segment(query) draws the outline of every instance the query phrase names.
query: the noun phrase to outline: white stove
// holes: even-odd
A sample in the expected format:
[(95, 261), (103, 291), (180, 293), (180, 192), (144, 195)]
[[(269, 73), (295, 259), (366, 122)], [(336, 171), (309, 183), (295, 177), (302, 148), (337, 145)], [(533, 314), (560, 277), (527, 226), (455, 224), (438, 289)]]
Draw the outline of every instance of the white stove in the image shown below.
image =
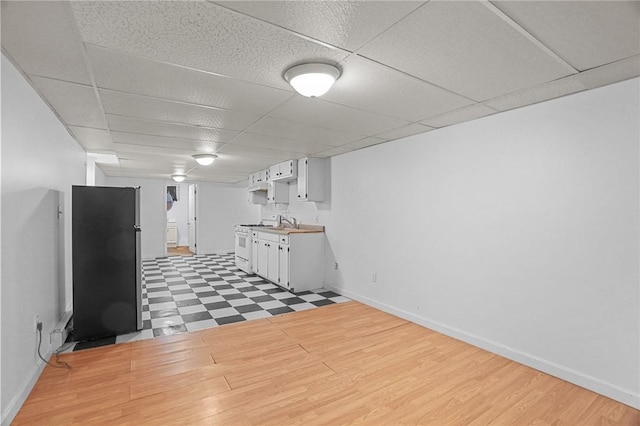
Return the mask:
[(238, 268), (249, 274), (253, 273), (251, 266), (252, 244), (251, 229), (257, 227), (264, 227), (275, 226), (271, 224), (259, 223), (261, 224), (244, 224), (236, 225), (234, 229), (235, 237), (235, 263)]

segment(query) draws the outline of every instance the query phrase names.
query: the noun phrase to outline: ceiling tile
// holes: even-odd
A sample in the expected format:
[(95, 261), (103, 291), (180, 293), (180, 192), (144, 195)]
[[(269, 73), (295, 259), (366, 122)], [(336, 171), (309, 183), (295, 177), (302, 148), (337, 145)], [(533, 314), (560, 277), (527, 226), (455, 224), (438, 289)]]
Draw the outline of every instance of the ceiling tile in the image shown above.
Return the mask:
[(413, 135), (427, 132), (433, 130), (433, 128), (419, 123), (412, 123), (412, 124), (378, 134), (376, 137), (383, 138), (389, 140), (394, 140)]
[(382, 116), (325, 101), (317, 98), (308, 98), (297, 95), (270, 113), (270, 116), (281, 118), (325, 128), (367, 136), (376, 134), (408, 124), (407, 121)]
[(342, 74), (328, 93), (322, 97), (329, 101), (378, 114), (397, 118), (409, 121), (416, 121), (472, 104), (473, 101), (408, 75), (400, 73), (383, 65), (358, 56), (352, 56), (341, 64)]
[(293, 31), (350, 51), (354, 51), (378, 34), (420, 6), (422, 2), (378, 1), (369, 2), (359, 1), (305, 1), (301, 2), (249, 1), (224, 1), (216, 3)]
[(65, 123), (71, 125), (103, 129), (107, 128), (105, 118), (97, 98), (92, 87), (78, 84), (65, 82), (57, 80), (39, 77), (31, 77), (32, 81), (38, 90), (46, 99)]
[(583, 72), (575, 76), (575, 79), (588, 88), (591, 89), (614, 83), (636, 77), (640, 76), (640, 55), (632, 57)]
[(321, 152), (314, 155), (316, 157), (324, 158), (329, 157), (340, 155), (349, 152), (353, 151), (353, 149), (341, 147), (335, 147), (325, 151)]
[(497, 111), (489, 107), (482, 104), (475, 104), (470, 106), (421, 121), (424, 124), (436, 128), (444, 127), (462, 122), (469, 121), (496, 113)]
[(539, 40), (580, 71), (612, 62), (622, 58), (640, 54), (640, 2), (634, 1), (499, 1), (493, 3)]
[(115, 149), (111, 135), (108, 130), (74, 126), (69, 126), (69, 128), (78, 142), (84, 147), (86, 151), (112, 151)]
[(244, 129), (259, 119), (259, 115), (255, 114), (243, 113), (222, 109), (160, 99), (106, 90), (99, 90), (105, 112), (108, 113), (133, 117), (201, 126), (239, 131)]
[(306, 154), (297, 152), (276, 150), (251, 146), (231, 144), (227, 144), (218, 152), (222, 154), (230, 154), (249, 157), (255, 157), (265, 159), (272, 159), (274, 163), (291, 159), (303, 158)]
[(157, 136), (134, 133), (130, 133), (115, 131), (111, 131), (114, 142), (135, 145), (142, 145), (155, 147), (180, 149), (187, 150), (192, 150), (194, 155), (196, 152), (211, 153), (215, 152), (225, 144), (223, 143), (216, 143), (208, 141), (204, 141), (189, 139), (184, 139), (169, 137)]
[(211, 106), (251, 113), (265, 114), (291, 96), (292, 92), (219, 76), (213, 74), (133, 56), (89, 45), (87, 49), (97, 86), (103, 88), (201, 105)]
[(154, 59), (280, 88), (290, 89), (283, 78), (284, 71), (291, 66), (302, 61), (319, 60), (338, 62), (349, 54), (344, 51), (313, 42), (273, 26), (208, 2), (196, 1), (164, 2), (70, 2), (84, 42)]
[(567, 77), (500, 97), (484, 102), (484, 104), (498, 111), (504, 111), (552, 99), (585, 90), (586, 86), (578, 82), (576, 78), (577, 74)]
[(528, 36), (500, 17), (482, 2), (468, 1), (431, 1), (360, 50), (360, 54), (464, 96), (479, 101), (489, 99), (574, 73), (572, 69), (542, 48)]
[(355, 142), (351, 142), (340, 147), (342, 148), (346, 148), (354, 150), (360, 149), (371, 146), (386, 142), (389, 140), (385, 139), (376, 137), (367, 137)]
[(252, 133), (286, 139), (296, 140), (308, 143), (316, 143), (325, 145), (336, 146), (352, 141), (360, 139), (362, 135), (344, 132), (327, 128), (319, 127), (287, 120), (280, 119), (272, 117), (265, 117), (246, 130)]
[(279, 138), (271, 136), (261, 135), (245, 132), (233, 139), (233, 145), (243, 145), (269, 149), (307, 154), (312, 154), (329, 149), (331, 146), (317, 143)]
[(73, 29), (73, 25), (69, 17), (68, 7), (64, 2), (28, 1), (1, 1), (1, 33), (2, 46), (17, 63), (25, 73), (53, 78), (66, 81), (87, 84), (91, 84), (82, 53), (82, 45), (75, 35)]
[(116, 131), (177, 138), (189, 139), (214, 142), (226, 142), (233, 138), (238, 132), (233, 131), (203, 127), (192, 126), (158, 121), (138, 119), (134, 118), (107, 114), (107, 119), (111, 130)]

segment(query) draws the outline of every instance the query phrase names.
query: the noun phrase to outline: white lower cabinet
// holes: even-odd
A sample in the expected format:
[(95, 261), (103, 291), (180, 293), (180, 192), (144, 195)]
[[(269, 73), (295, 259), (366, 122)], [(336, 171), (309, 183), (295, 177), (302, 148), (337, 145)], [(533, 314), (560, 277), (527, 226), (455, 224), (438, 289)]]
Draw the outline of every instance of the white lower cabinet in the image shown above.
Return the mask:
[(292, 292), (298, 292), (322, 288), (324, 284), (324, 233), (304, 233), (284, 235), (280, 233), (255, 231), (253, 247), (255, 248), (252, 261), (257, 262), (257, 268), (253, 268), (256, 274)]

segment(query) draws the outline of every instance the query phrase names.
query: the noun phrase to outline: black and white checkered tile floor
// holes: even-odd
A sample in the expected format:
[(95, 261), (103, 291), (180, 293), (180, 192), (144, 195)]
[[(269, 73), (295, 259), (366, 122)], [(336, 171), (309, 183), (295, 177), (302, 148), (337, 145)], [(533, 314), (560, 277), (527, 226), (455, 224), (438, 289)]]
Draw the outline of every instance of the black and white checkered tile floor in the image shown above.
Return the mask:
[[(284, 313), (310, 309), (330, 304), (343, 302), (349, 299), (327, 290), (321, 289), (293, 294), (255, 275), (246, 274), (235, 266), (233, 253), (222, 255), (174, 256), (143, 261), (143, 330), (125, 335), (86, 342), (79, 342), (66, 348), (64, 352), (84, 349), (116, 343), (126, 342), (204, 329), (241, 321), (263, 318)], [(74, 340), (71, 334), (69, 341)]]

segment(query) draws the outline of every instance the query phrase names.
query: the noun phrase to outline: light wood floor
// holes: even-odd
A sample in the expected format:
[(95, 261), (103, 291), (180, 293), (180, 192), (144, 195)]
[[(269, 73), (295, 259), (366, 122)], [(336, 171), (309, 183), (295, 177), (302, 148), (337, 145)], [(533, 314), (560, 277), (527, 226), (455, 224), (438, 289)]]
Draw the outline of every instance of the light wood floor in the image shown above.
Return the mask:
[(506, 359), (355, 302), (346, 303), (184, 334), (93, 349), (60, 356), (74, 368), (69, 371), (47, 367), (15, 420), (14, 424), (198, 424), (263, 424), (267, 425), (359, 423), (381, 425), (402, 423), (444, 425), (526, 424), (547, 425), (639, 425), (640, 412), (599, 395)]
[(193, 255), (188, 246), (178, 246), (176, 247), (167, 247), (167, 255), (170, 256), (189, 256)]

